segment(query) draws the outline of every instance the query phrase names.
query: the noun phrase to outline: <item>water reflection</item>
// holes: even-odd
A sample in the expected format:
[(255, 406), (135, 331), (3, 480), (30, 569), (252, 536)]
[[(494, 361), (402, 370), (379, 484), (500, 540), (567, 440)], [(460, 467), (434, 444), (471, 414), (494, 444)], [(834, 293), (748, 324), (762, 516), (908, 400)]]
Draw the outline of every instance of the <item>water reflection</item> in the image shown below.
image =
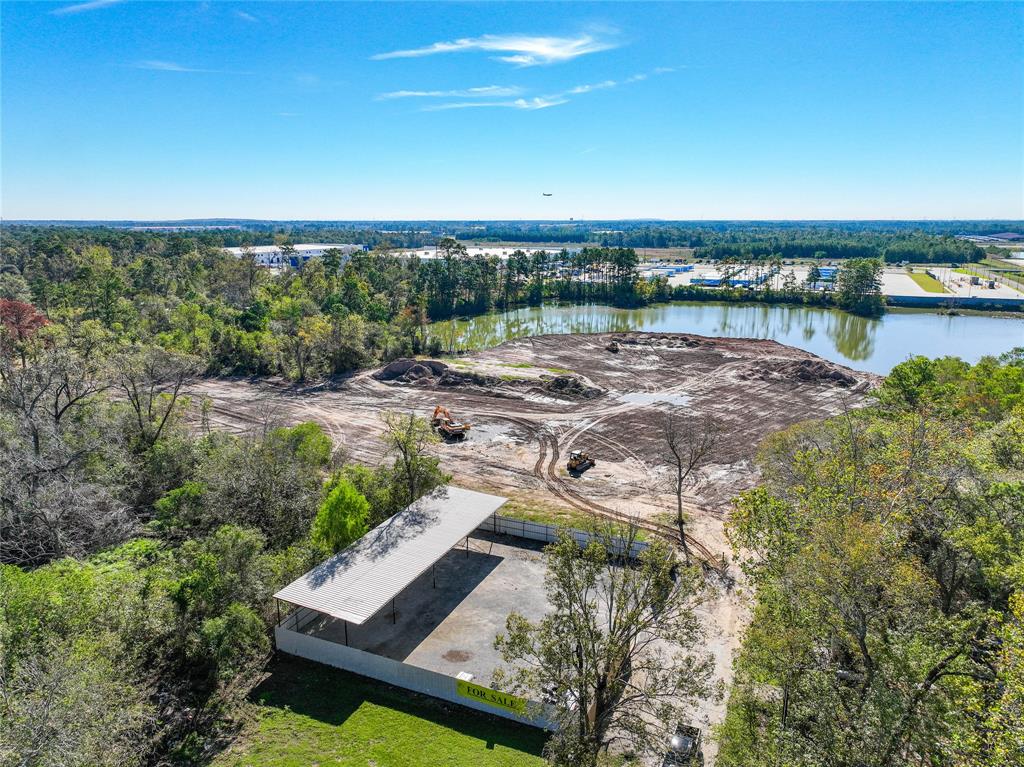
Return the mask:
[(979, 316), (948, 317), (926, 312), (890, 312), (880, 319), (869, 319), (822, 308), (758, 304), (722, 304), (701, 302), (664, 304), (629, 310), (597, 305), (532, 307), (447, 323), (434, 323), (430, 332), (446, 346), (454, 330), (457, 349), (485, 349), (514, 338), (547, 334), (623, 332), (633, 330), (656, 332), (689, 332), (701, 335), (773, 339), (853, 367), (883, 373), (912, 354), (931, 356), (956, 355), (973, 362), (986, 354), (999, 354), (1024, 343), (1024, 319)]

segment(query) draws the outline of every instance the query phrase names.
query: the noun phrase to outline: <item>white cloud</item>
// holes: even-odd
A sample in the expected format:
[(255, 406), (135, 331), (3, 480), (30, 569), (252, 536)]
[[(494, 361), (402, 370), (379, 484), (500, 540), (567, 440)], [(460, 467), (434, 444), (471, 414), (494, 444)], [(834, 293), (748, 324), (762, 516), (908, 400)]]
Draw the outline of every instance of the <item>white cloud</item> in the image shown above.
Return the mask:
[(573, 87), (565, 92), (568, 95), (578, 95), (588, 93), (597, 90), (603, 90), (617, 87), (619, 83), (613, 80), (607, 80), (602, 82), (591, 84), (585, 84)]
[(419, 57), (445, 53), (468, 51), (481, 51), (505, 54), (493, 57), (497, 60), (521, 66), (543, 65), (572, 60), (580, 56), (614, 48), (617, 44), (598, 39), (586, 32), (574, 37), (535, 36), (521, 35), (485, 35), (474, 38), (463, 38), (452, 41), (439, 42), (420, 48), (381, 53), (371, 57), (376, 60)]
[(543, 109), (567, 103), (566, 99), (557, 96), (555, 97), (536, 97), (528, 99), (521, 98), (507, 101), (490, 101), (486, 102), (478, 101), (449, 103), (426, 106), (422, 111), (439, 111), (456, 109), (489, 107), (494, 108), (507, 108), (532, 111)]
[(521, 94), (523, 89), (518, 86), (503, 86), (492, 85), (465, 89), (449, 90), (402, 90), (384, 93), (377, 96), (377, 100), (387, 100), (407, 98), (504, 98), (517, 96)]
[[(675, 70), (667, 68), (659, 68), (647, 73), (639, 73), (621, 80), (606, 80), (594, 83), (577, 85), (560, 92), (531, 98), (520, 98), (513, 100), (491, 101), (463, 101), (441, 104), (436, 104), (424, 107), (422, 111), (438, 111), (454, 109), (489, 107), (535, 110), (561, 105), (569, 102), (571, 97), (602, 90), (606, 90), (643, 81), (652, 75), (664, 74)], [(497, 93), (482, 93), (491, 89), (498, 89), (502, 86), (488, 86), (487, 88), (471, 89), (467, 91), (398, 91), (391, 94), (383, 94), (377, 98), (399, 98), (413, 96), (424, 96), (464, 98), (476, 91), (481, 91), (480, 95), (497, 96)]]
[(259, 19), (255, 16), (251, 14), (241, 10), (235, 10), (234, 13), (236, 17), (242, 20), (252, 23), (259, 23)]
[(166, 72), (189, 73), (251, 75), (253, 72), (197, 68), (187, 67), (172, 61), (160, 60), (145, 60), (134, 63), (134, 67), (140, 69)]
[(91, 11), (114, 5), (122, 1), (120, 0), (90, 0), (90, 1), (62, 7), (49, 12), (53, 15), (65, 15)]

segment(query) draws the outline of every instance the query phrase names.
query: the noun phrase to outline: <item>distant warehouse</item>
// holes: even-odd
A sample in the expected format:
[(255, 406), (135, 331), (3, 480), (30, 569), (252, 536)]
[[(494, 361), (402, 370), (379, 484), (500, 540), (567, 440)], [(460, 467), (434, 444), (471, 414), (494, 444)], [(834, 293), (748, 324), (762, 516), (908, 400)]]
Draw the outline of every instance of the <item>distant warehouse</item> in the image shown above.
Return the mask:
[(366, 246), (355, 244), (336, 244), (316, 243), (314, 244), (299, 244), (291, 246), (273, 245), (225, 248), (226, 252), (239, 258), (248, 253), (254, 255), (258, 265), (270, 268), (277, 268), (288, 266), (295, 268), (315, 257), (323, 257), (327, 250), (340, 250), (346, 257), (355, 252), (368, 250)]

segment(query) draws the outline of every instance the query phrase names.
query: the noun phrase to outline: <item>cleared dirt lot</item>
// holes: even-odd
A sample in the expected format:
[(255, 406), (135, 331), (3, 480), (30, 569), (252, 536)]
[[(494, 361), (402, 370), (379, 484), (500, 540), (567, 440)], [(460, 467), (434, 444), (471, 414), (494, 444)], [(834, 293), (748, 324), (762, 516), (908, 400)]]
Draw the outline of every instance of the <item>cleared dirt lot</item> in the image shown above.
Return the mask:
[[(444, 467), (460, 485), (508, 496), (513, 507), (558, 516), (560, 511), (639, 518), (655, 534), (673, 509), (662, 429), (667, 409), (676, 408), (697, 416), (712, 415), (724, 429), (714, 462), (702, 470), (687, 494), (695, 545), (715, 559), (727, 550), (721, 526), (731, 498), (757, 480), (752, 461), (758, 443), (768, 434), (800, 421), (823, 418), (859, 404), (877, 377), (827, 362), (808, 353), (765, 340), (713, 339), (686, 334), (631, 334), (553, 335), (514, 340), (491, 349), (409, 371), (412, 362), (394, 363), (383, 371), (365, 372), (340, 382), (305, 389), (280, 383), (219, 379), (204, 380), (192, 387), (192, 396), (210, 398), (210, 421), (215, 428), (243, 430), (271, 418), (286, 425), (309, 420), (321, 424), (349, 459), (375, 465), (382, 457), (380, 413), (385, 410), (414, 411), (428, 418), (438, 403), (474, 425), (465, 441), (437, 445)], [(580, 477), (570, 477), (564, 463), (571, 449), (585, 449), (597, 464)], [(618, 352), (607, 350), (615, 340)]]

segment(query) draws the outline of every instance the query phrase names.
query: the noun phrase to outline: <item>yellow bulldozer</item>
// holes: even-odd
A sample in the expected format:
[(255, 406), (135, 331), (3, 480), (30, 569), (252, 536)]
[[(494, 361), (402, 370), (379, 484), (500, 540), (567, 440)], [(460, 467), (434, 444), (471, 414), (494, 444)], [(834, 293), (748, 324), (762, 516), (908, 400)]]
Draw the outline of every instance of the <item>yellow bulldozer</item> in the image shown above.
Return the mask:
[(438, 404), (435, 408), (431, 421), (433, 427), (444, 439), (459, 440), (464, 439), (472, 424), (456, 421), (447, 408)]
[(596, 461), (585, 452), (580, 450), (573, 450), (570, 454), (567, 464), (567, 468), (570, 473), (581, 473), (596, 465)]

